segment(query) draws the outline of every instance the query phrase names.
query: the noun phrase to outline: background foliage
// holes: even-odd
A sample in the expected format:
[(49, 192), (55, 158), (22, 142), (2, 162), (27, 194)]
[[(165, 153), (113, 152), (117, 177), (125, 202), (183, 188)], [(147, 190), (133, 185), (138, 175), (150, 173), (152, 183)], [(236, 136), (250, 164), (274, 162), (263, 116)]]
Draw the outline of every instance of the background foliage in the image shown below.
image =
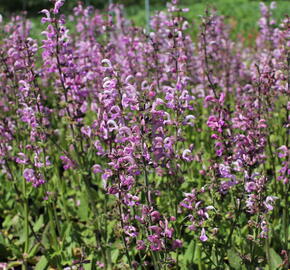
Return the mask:
[[(195, 23), (192, 28), (192, 37), (196, 36), (198, 29), (198, 25), (200, 22), (200, 15), (204, 15), (204, 12), (207, 7), (212, 7), (218, 10), (218, 13), (225, 16), (227, 23), (231, 25), (232, 29), (231, 34), (232, 38), (244, 38), (248, 44), (252, 44), (258, 30), (258, 26), (257, 22), (259, 18), (259, 5), (260, 1), (252, 0), (180, 0), (180, 6), (188, 7), (191, 10), (186, 14), (186, 18), (190, 21), (194, 20)], [(4, 19), (9, 17), (10, 13), (15, 13), (23, 9), (27, 10), (28, 16), (32, 19), (34, 26), (32, 32), (33, 37), (35, 38), (39, 37), (39, 33), (44, 30), (40, 23), (39, 10), (46, 8), (50, 6), (49, 0), (0, 0), (0, 13), (4, 15)], [(124, 5), (126, 14), (136, 25), (141, 26), (146, 24), (146, 17), (144, 4), (144, 0), (115, 0), (112, 2)], [(288, 1), (282, 0), (277, 1), (277, 8), (273, 12), (273, 17), (278, 20), (282, 19), (286, 14), (290, 14), (290, 6)], [(166, 10), (166, 0), (151, 0), (150, 2), (151, 16), (158, 10)], [(95, 6), (96, 8), (103, 9), (108, 6), (109, 0), (82, 0), (87, 4)], [(69, 13), (79, 0), (70, 0), (65, 3), (64, 12)], [(267, 0), (268, 1), (262, 1), (267, 3), (272, 2)]]

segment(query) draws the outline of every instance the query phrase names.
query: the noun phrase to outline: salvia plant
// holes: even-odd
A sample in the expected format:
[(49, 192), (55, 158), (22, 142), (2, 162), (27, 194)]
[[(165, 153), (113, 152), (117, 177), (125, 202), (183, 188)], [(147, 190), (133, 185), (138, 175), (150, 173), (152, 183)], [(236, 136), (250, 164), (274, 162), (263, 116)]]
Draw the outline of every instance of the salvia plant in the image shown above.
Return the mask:
[(148, 29), (137, 28), (125, 18), (123, 6), (111, 4), (105, 13), (79, 3), (68, 17), (61, 13), (64, 0), (52, 1), (52, 8), (41, 10), (43, 30), (38, 41), (30, 38), (31, 23), (22, 14), (0, 23), (0, 167), (1, 191), (0, 208), (1, 218), (0, 251), (1, 269), (194, 269), (202, 270), (211, 269), (289, 269), (289, 189), (290, 161), (289, 131), (290, 119), (289, 110), (290, 20), (287, 16), (279, 21), (273, 20), (272, 12), (276, 3), (260, 5), (259, 33), (253, 46), (245, 47), (241, 41), (230, 39), (230, 28), (216, 11), (208, 9), (201, 19), (198, 36), (192, 39), (190, 32), (196, 26), (186, 20), (184, 15), (188, 10), (178, 6), (177, 0), (168, 3), (166, 12), (159, 12), (152, 16)]

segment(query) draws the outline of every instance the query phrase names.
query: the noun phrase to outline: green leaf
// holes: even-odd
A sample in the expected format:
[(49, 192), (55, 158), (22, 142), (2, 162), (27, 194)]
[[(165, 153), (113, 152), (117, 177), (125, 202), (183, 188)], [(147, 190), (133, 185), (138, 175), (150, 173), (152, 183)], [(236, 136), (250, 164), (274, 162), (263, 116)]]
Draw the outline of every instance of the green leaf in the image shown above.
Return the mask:
[(40, 243), (37, 243), (37, 244), (33, 246), (28, 255), (28, 258), (33, 258), (35, 256), (39, 249), (40, 245)]
[(80, 205), (78, 209), (78, 212), (79, 216), (82, 220), (86, 220), (88, 219), (89, 209), (89, 205), (87, 196), (85, 195), (86, 196), (82, 196), (80, 200)]
[(119, 249), (114, 249), (111, 253), (111, 258), (113, 263), (116, 263), (119, 255)]
[(36, 270), (43, 270), (47, 269), (48, 265), (48, 261), (45, 256), (42, 256), (39, 262), (36, 264), (35, 269)]
[(14, 267), (21, 266), (22, 264), (22, 262), (20, 261), (15, 261), (8, 264), (8, 269), (10, 269)]
[(273, 248), (271, 248), (270, 251), (270, 258), (273, 270), (274, 269), (278, 269), (279, 267), (280, 265), (281, 267), (282, 261), (281, 257), (277, 254)]
[(36, 222), (35, 223), (33, 227), (34, 232), (38, 232), (43, 226), (44, 224), (44, 220), (43, 215), (40, 215), (40, 216)]
[(113, 232), (114, 228), (115, 230), (116, 225), (116, 221), (109, 221), (107, 225), (107, 239), (109, 240), (111, 236), (112, 238)]
[(93, 270), (95, 269), (96, 261), (93, 257), (93, 255), (92, 255), (88, 257), (88, 260), (90, 260), (90, 263), (84, 265), (84, 269), (87, 270)]
[(194, 255), (195, 251), (195, 243), (193, 239), (188, 246), (186, 250), (184, 255), (184, 259), (185, 263), (190, 262), (194, 261), (193, 260)]
[(11, 256), (11, 252), (4, 244), (0, 244), (0, 259), (3, 260), (7, 259), (7, 257)]
[(41, 241), (44, 246), (48, 249), (51, 248), (49, 237), (49, 224), (47, 224), (42, 234), (42, 239)]
[(5, 218), (5, 220), (2, 225), (4, 227), (5, 227), (9, 229), (11, 226), (15, 226), (15, 225), (19, 224), (19, 216), (18, 214), (13, 217), (11, 216), (7, 216), (7, 218)]
[(240, 270), (242, 267), (242, 260), (238, 254), (237, 253), (237, 252), (232, 249), (230, 249), (227, 254), (230, 266), (235, 269), (238, 270)]
[(19, 250), (19, 247), (14, 245), (12, 246), (9, 247), (9, 248), (14, 256), (19, 257), (23, 256), (22, 255), (21, 250)]

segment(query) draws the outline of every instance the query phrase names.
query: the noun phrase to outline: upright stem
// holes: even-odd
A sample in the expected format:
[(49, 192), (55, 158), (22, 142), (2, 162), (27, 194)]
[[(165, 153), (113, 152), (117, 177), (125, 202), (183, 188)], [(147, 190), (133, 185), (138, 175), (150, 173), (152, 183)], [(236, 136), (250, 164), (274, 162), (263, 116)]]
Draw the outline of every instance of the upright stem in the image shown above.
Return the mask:
[(125, 249), (126, 256), (131, 270), (132, 268), (133, 270), (130, 256), (128, 249), (128, 247), (125, 237), (124, 228), (124, 224), (122, 214), (121, 199), (121, 195), (119, 192), (119, 198), (118, 205), (120, 220), (122, 231), (122, 239)]
[(25, 199), (24, 206), (25, 223), (25, 229), (24, 227), (25, 233), (25, 250), (24, 248), (25, 253), (27, 253), (29, 248), (29, 232), (28, 215), (28, 203), (27, 199)]
[[(283, 211), (283, 222), (284, 240), (284, 250), (288, 251), (288, 258), (290, 254), (288, 247), (289, 240), (288, 242), (289, 234), (288, 228), (289, 226), (289, 205), (288, 207), (289, 199), (288, 201), (289, 193), (289, 183), (285, 184), (285, 194), (284, 192), (285, 205)], [(290, 265), (288, 265), (287, 267), (288, 269)], [(288, 264), (290, 264), (289, 261)]]
[[(147, 203), (150, 208), (151, 208), (151, 202), (149, 192), (149, 181), (147, 172), (146, 167), (146, 163), (144, 157), (143, 157), (144, 175), (145, 182), (146, 194), (145, 193)], [(159, 270), (159, 255), (153, 251), (151, 252), (153, 261), (154, 267), (155, 270)], [(144, 152), (143, 145), (143, 140), (142, 143), (142, 152)], [(150, 226), (151, 224), (151, 218), (150, 220)]]
[(203, 269), (202, 257), (201, 252), (201, 248), (198, 244), (197, 247), (197, 257), (198, 263), (197, 261), (198, 265), (198, 270), (203, 270), (204, 268)]
[[(284, 249), (286, 250), (288, 258), (290, 257), (290, 252), (288, 246), (289, 240), (288, 242), (289, 234), (289, 229), (288, 231), (289, 225), (289, 186), (290, 188), (289, 182), (284, 185), (285, 190), (284, 197), (285, 201), (285, 205), (283, 211), (283, 220), (284, 240)], [(290, 91), (290, 51), (288, 51), (287, 59), (288, 75), (288, 94)], [(286, 136), (286, 143), (285, 143), (288, 150), (289, 150), (289, 143), (290, 133), (288, 132)], [(289, 118), (289, 110), (286, 110), (286, 124)], [(289, 269), (290, 265), (289, 259), (288, 261), (288, 265), (286, 265), (286, 268)], [(289, 161), (290, 158), (288, 154), (288, 156), (288, 163), (290, 160)], [(288, 96), (288, 103), (289, 101), (289, 94)]]
[[(49, 217), (50, 231), (52, 239), (52, 244), (55, 251), (59, 251), (60, 248), (59, 245), (56, 232), (55, 224), (55, 220), (53, 210), (53, 205), (54, 204), (50, 203), (48, 204), (47, 205), (48, 215)], [(56, 258), (57, 265), (57, 269), (62, 269), (61, 264), (59, 261), (59, 258)]]
[(266, 256), (268, 264), (268, 269), (270, 270), (274, 269), (272, 267), (272, 264), (270, 254), (270, 249), (269, 240), (268, 235), (265, 241), (266, 243)]
[[(24, 202), (23, 200), (24, 206), (24, 230), (25, 240), (24, 253), (24, 257), (26, 257), (29, 251), (29, 222), (28, 217), (29, 219), (28, 206), (28, 202), (26, 188), (26, 181), (23, 177), (23, 186)], [(27, 263), (25, 258), (23, 266), (23, 269), (28, 269)]]
[(52, 209), (52, 204), (48, 204), (47, 206), (49, 207), (47, 207), (49, 218), (50, 226), (50, 230), (52, 238), (52, 242), (55, 249), (57, 250), (58, 248), (58, 244), (57, 237), (55, 229), (54, 217)]
[[(204, 57), (205, 69), (204, 71), (211, 89), (212, 89), (214, 95), (217, 100), (218, 98), (218, 96), (216, 92), (216, 87), (213, 82), (210, 75), (209, 64), (208, 60), (207, 43), (206, 37), (207, 31), (207, 25), (209, 22), (210, 21), (206, 21), (203, 25), (204, 26), (203, 31), (201, 34), (203, 41), (203, 48)], [(207, 13), (207, 18), (208, 16), (208, 11), (206, 11)]]

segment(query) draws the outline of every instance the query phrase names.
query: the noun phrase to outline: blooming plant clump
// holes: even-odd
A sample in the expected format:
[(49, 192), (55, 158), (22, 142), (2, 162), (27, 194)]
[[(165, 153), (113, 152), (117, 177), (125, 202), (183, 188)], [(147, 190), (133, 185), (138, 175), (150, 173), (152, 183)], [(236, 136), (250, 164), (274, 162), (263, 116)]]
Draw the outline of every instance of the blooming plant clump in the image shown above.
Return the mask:
[(61, 12), (64, 0), (53, 0), (51, 9), (41, 10), (43, 30), (41, 40), (35, 40), (30, 37), (31, 23), (22, 15), (12, 17), (9, 22), (0, 21), (0, 169), (1, 186), (0, 211), (1, 215), (0, 250), (1, 269), (185, 269), (289, 269), (289, 252), (290, 102), (289, 78), (290, 74), (290, 20), (288, 16), (276, 22), (271, 15), (276, 3), (267, 6), (262, 3), (256, 45), (249, 47), (230, 38), (230, 28), (215, 10), (207, 10), (201, 20), (198, 37), (193, 40), (189, 32), (194, 27), (183, 16), (189, 10), (179, 7), (176, 0), (167, 4), (168, 12), (157, 12), (151, 19), (150, 32), (135, 26), (123, 16), (123, 6), (111, 5), (105, 14), (79, 3), (68, 17)]

